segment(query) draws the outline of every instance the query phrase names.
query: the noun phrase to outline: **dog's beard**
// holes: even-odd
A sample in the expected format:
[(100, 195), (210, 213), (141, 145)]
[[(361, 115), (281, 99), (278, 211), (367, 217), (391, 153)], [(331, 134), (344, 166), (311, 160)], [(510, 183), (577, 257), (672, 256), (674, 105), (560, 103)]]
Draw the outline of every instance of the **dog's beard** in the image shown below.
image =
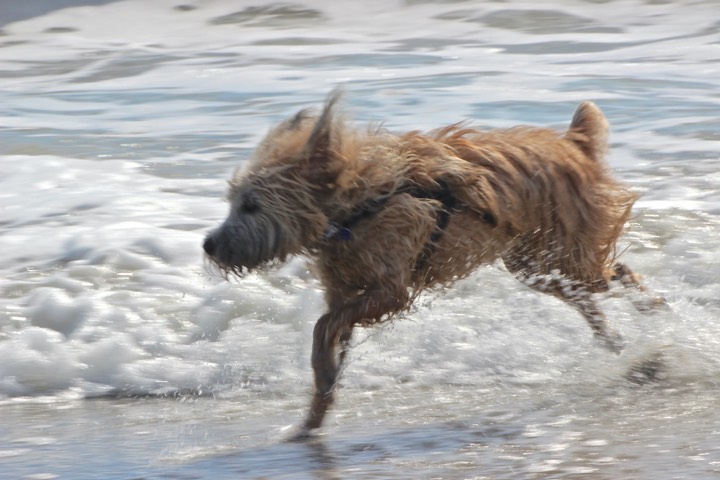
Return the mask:
[(224, 277), (236, 276), (241, 277), (253, 270), (261, 268), (282, 260), (288, 255), (286, 235), (279, 224), (268, 217), (260, 215), (254, 215), (242, 219), (228, 220), (217, 229), (209, 234), (205, 241), (204, 248), (206, 252), (206, 257), (219, 274)]

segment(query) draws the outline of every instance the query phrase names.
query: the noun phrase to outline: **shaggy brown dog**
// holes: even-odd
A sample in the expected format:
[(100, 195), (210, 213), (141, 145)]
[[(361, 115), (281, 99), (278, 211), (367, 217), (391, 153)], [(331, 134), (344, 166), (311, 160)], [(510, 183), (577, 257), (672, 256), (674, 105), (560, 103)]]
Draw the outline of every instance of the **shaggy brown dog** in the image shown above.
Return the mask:
[(205, 253), (224, 273), (239, 275), (290, 255), (303, 254), (312, 259), (326, 292), (328, 311), (320, 317), (314, 329), (312, 359), (316, 389), (303, 432), (318, 428), (333, 400), (335, 384), (354, 326), (370, 326), (408, 308), (419, 292), (429, 287), (446, 286), (470, 274), (478, 266), (501, 258), (509, 272), (534, 289), (558, 296), (581, 312), (600, 341), (611, 350), (619, 351), (623, 342), (609, 327), (591, 294), (607, 291), (612, 279), (627, 287), (642, 288), (630, 270), (615, 261), (615, 246), (637, 196), (611, 177), (603, 158), (607, 148), (608, 124), (602, 112), (591, 102), (581, 104), (567, 132), (525, 127), (483, 132), (457, 124), (425, 134), (416, 131), (397, 136), (380, 130), (358, 131), (334, 116), (333, 108), (339, 96), (333, 92), (318, 117), (305, 109), (269, 132), (244, 172), (236, 173), (230, 182), (230, 214), (221, 226), (209, 234), (204, 243)]

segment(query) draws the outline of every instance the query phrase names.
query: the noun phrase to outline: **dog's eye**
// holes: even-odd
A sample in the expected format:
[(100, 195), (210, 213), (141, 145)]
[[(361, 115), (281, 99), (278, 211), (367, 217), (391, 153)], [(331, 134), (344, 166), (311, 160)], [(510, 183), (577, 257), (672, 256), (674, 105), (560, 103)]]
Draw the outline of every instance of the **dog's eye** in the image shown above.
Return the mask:
[(257, 212), (259, 209), (259, 204), (255, 198), (251, 196), (246, 196), (243, 200), (240, 206), (240, 212), (244, 214), (251, 214)]

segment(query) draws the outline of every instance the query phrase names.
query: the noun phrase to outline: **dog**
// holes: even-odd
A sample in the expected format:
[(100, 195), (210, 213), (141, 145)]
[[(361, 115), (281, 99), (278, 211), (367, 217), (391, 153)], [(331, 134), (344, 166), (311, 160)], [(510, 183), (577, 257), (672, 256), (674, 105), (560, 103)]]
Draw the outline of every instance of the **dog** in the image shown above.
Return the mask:
[(566, 132), (525, 126), (484, 132), (460, 122), (425, 134), (417, 131), (396, 135), (381, 129), (357, 129), (335, 112), (340, 92), (330, 93), (321, 112), (304, 109), (272, 129), (259, 145), (245, 170), (236, 172), (229, 183), (230, 212), (224, 222), (205, 237), (203, 247), (207, 257), (226, 277), (244, 274), (299, 254), (309, 257), (324, 289), (327, 309), (314, 326), (311, 361), (316, 389), (301, 433), (307, 434), (320, 427), (333, 401), (336, 383), (355, 326), (370, 327), (408, 309), (419, 293), (430, 288), (445, 287), (473, 272), (478, 266), (500, 260), (510, 272), (529, 287), (559, 297), (581, 313), (602, 345), (614, 352), (622, 350), (623, 339), (608, 326), (593, 294), (607, 291), (614, 284), (644, 292), (638, 276), (616, 258), (616, 245), (638, 196), (612, 177), (604, 160), (608, 141), (608, 122), (599, 107), (588, 101), (578, 107)]

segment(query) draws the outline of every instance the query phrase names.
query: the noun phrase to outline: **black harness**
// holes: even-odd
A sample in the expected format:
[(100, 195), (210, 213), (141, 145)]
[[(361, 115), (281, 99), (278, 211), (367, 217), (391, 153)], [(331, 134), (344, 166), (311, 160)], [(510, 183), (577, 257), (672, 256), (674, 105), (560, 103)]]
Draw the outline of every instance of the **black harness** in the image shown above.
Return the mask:
[(352, 239), (352, 230), (359, 222), (371, 218), (384, 208), (393, 197), (400, 194), (407, 194), (419, 199), (436, 200), (442, 204), (442, 208), (438, 209), (436, 219), (436, 229), (431, 235), (423, 251), (416, 261), (415, 270), (422, 269), (440, 241), (449, 223), (451, 213), (455, 208), (457, 202), (445, 181), (441, 179), (437, 181), (438, 188), (433, 190), (412, 186), (401, 187), (391, 194), (365, 202), (352, 211), (349, 217), (339, 222), (332, 222), (325, 233), (324, 238), (345, 241)]

